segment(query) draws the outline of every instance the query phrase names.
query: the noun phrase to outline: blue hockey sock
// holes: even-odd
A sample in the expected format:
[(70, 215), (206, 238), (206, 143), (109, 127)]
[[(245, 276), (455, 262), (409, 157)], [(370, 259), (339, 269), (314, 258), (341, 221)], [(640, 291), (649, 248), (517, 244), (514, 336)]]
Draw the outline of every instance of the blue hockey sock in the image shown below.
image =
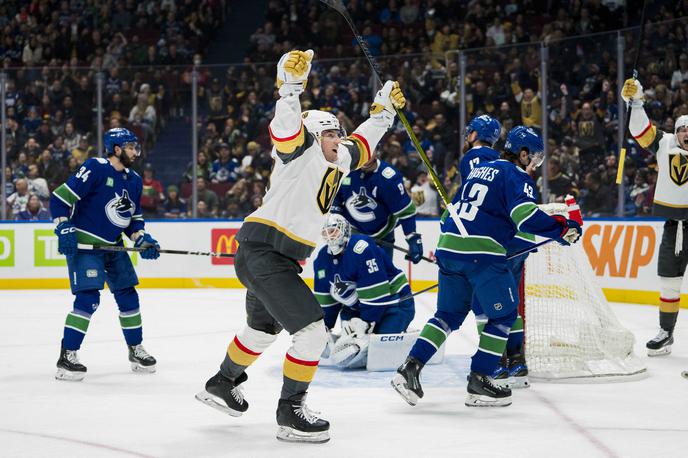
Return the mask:
[(427, 322), (413, 346), (410, 352), (409, 356), (413, 357), (420, 361), (422, 364), (426, 364), (438, 350), (445, 341), (452, 330), (440, 319), (433, 317)]
[(508, 327), (488, 321), (481, 334), (477, 351), (472, 358), (471, 367), (471, 371), (492, 376), (505, 350), (508, 336)]
[(142, 341), (142, 323), (139, 305), (139, 299), (136, 291), (133, 287), (113, 292), (120, 311), (119, 318), (121, 326), (127, 345), (131, 346), (140, 344)]
[(76, 292), (73, 309), (67, 316), (65, 323), (62, 346), (69, 350), (79, 350), (89, 326), (92, 314), (97, 308), (99, 304), (99, 291), (94, 290), (90, 291)]

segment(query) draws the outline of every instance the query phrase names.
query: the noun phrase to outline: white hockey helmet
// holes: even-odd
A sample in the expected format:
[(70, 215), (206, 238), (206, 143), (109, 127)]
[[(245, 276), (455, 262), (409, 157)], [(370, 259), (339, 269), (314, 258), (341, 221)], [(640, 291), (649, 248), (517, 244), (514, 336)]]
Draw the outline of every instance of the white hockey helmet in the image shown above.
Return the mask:
[(328, 252), (333, 255), (337, 255), (341, 253), (348, 244), (351, 234), (350, 224), (341, 214), (329, 213), (324, 224), (321, 234), (328, 247)]
[(683, 115), (679, 117), (678, 117), (675, 122), (675, 130), (674, 134), (678, 132), (679, 128), (684, 127), (688, 127), (688, 115)]
[(340, 123), (336, 116), (330, 112), (318, 110), (307, 110), (302, 113), (303, 124), (309, 133), (313, 134), (319, 143), (323, 132), (330, 130), (334, 130), (338, 132), (340, 137), (346, 136), (345, 132), (342, 128)]

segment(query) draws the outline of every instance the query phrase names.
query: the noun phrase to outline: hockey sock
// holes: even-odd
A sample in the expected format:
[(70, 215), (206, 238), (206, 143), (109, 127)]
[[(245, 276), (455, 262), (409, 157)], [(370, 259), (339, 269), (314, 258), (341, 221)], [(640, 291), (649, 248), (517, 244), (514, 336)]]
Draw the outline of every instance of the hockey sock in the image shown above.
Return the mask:
[(283, 366), (283, 384), (280, 399), (288, 399), (292, 396), (306, 392), (316, 372), (320, 357), (328, 339), (323, 320), (320, 320), (305, 327), (293, 335), (293, 345), (286, 353)]
[(410, 351), (409, 356), (414, 357), (424, 365), (427, 363), (438, 350), (447, 338), (451, 331), (444, 321), (433, 316), (426, 324), (422, 330), (418, 338)]
[(132, 287), (121, 290), (114, 291), (113, 294), (120, 311), (119, 317), (120, 323), (127, 345), (132, 346), (142, 343), (142, 321), (139, 306), (139, 298), (135, 289)]
[(76, 293), (74, 302), (73, 311), (68, 314), (65, 323), (63, 338), (63, 347), (69, 350), (79, 350), (87, 331), (92, 314), (97, 308), (99, 304), (99, 291), (95, 290), (89, 291), (81, 291)]
[(479, 335), (481, 334), (487, 322), (488, 318), (486, 315), (482, 314), (480, 315), (476, 315), (475, 317), (478, 334)]
[(680, 305), (680, 298), (670, 299), (660, 298), (659, 317), (660, 327), (669, 333), (673, 332), (676, 323)]
[(511, 328), (509, 332), (507, 343), (507, 353), (511, 355), (512, 354), (520, 353), (522, 349), (524, 340), (524, 325), (522, 317), (519, 315)]
[(491, 375), (497, 367), (506, 347), (508, 336), (508, 327), (489, 321), (481, 333), (477, 352), (473, 355), (471, 366), (471, 371), (487, 375)]
[(223, 361), (220, 367), (220, 372), (225, 376), (233, 380), (243, 373), (245, 369), (255, 361), (260, 355), (277, 337), (277, 335), (269, 334), (246, 326), (239, 334), (237, 334), (229, 345)]

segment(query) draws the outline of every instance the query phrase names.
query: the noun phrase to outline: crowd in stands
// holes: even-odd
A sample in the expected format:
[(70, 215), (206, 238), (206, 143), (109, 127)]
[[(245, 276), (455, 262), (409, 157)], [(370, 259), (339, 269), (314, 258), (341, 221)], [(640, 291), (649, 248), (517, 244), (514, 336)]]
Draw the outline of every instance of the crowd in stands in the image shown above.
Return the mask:
[[(384, 77), (399, 80), (409, 102), (407, 117), (450, 195), (460, 186), (456, 162), (460, 156), (459, 109), (465, 103), (469, 118), (485, 112), (501, 120), (504, 135), (513, 125), (524, 124), (540, 130), (542, 110), (548, 114), (548, 200), (561, 202), (567, 193), (577, 197), (585, 216), (613, 215), (617, 207), (616, 177), (618, 144), (617, 29), (638, 24), (642, 2), (631, 0), (576, 0), (552, 2), (541, 0), (495, 0), (473, 1), (443, 0), (350, 0), (346, 6), (373, 55), (377, 55)], [(180, 180), (161, 184), (150, 167), (143, 167), (146, 217), (189, 217), (192, 181), (198, 183), (198, 217), (241, 218), (261, 204), (272, 162), (267, 128), (275, 102), (274, 65), (281, 54), (294, 48), (315, 50), (316, 58), (307, 89), (301, 97), (303, 109), (332, 110), (349, 133), (366, 118), (375, 87), (368, 65), (345, 21), (334, 11), (313, 0), (270, 0), (265, 23), (252, 34), (244, 63), (223, 68), (200, 68), (199, 104), (201, 113), (197, 175), (193, 176), (193, 164), (179, 165)], [(112, 23), (120, 12), (130, 11), (130, 32), (119, 34), (108, 23), (78, 37), (93, 37), (86, 59), (76, 45), (76, 61), (108, 68), (106, 106), (108, 126), (131, 125), (148, 144), (153, 143), (166, 117), (179, 115), (175, 102), (180, 85), (188, 85), (188, 71), (167, 72), (156, 65), (185, 64), (211, 39), (211, 2), (110, 2), (108, 14), (79, 15), (79, 20), (104, 16)], [(22, 115), (9, 107), (13, 165), (4, 173), (14, 180), (24, 177), (30, 191), (37, 188), (28, 176), (30, 164), (35, 164), (50, 189), (93, 153), (93, 85), (91, 75), (72, 70), (71, 59), (60, 72), (40, 70), (17, 72), (9, 93), (21, 93)], [(688, 112), (688, 0), (653, 1), (639, 59), (639, 79), (644, 84), (647, 114), (659, 128), (673, 133), (673, 120)], [(378, 155), (401, 171), (421, 215), (437, 216), (442, 208), (419, 156), (398, 122), (379, 146)], [(624, 178), (626, 193), (622, 207), (625, 216), (650, 214), (657, 172), (655, 158), (629, 139)], [(44, 35), (70, 33), (69, 4), (94, 2), (60, 2), (59, 10), (40, 16), (38, 7), (10, 15), (0, 5), (1, 55), (8, 59), (7, 47), (21, 30), (28, 60), (15, 50), (11, 62), (29, 65), (35, 57), (30, 25), (52, 23), (47, 19), (20, 20), (24, 17), (54, 17), (57, 25)], [(540, 42), (549, 46), (548, 107), (541, 105)], [(460, 101), (456, 54), (446, 52), (467, 48), (466, 100)], [(625, 30), (625, 74), (630, 75), (639, 33)], [(126, 72), (117, 62), (122, 53), (151, 71)], [(134, 32), (150, 28), (157, 32), (151, 43)], [(61, 94), (59, 109), (55, 109), (54, 94)], [(57, 47), (49, 49), (53, 59), (58, 53)], [(145, 20), (149, 28), (136, 25)]]

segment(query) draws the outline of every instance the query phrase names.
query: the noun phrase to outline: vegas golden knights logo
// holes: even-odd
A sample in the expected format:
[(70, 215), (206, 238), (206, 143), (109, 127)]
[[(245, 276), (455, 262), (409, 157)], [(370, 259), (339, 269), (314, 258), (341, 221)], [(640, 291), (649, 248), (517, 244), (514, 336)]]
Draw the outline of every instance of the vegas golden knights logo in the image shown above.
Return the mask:
[(673, 182), (680, 186), (685, 185), (688, 181), (688, 158), (681, 154), (669, 154), (670, 170), (670, 176)]
[(318, 207), (323, 214), (326, 214), (331, 206), (338, 190), (343, 174), (344, 173), (335, 167), (328, 167), (323, 177), (317, 196)]

